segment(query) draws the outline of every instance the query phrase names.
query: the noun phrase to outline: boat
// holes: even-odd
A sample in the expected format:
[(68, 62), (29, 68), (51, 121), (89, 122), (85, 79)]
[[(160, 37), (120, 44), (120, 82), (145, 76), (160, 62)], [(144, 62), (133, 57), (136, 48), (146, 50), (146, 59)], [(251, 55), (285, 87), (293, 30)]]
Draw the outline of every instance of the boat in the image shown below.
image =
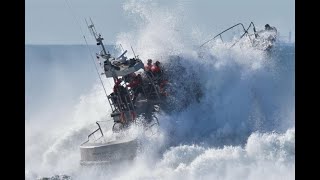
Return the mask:
[[(125, 56), (127, 49), (118, 57), (112, 56), (106, 49), (103, 43), (103, 37), (99, 34), (97, 32), (91, 18), (89, 25), (87, 21), (88, 28), (95, 39), (97, 44), (101, 49), (101, 51), (95, 55), (99, 61), (103, 60), (101, 67), (104, 71), (105, 78), (112, 78), (114, 82), (114, 92), (107, 95), (108, 102), (111, 108), (112, 113), (109, 115), (113, 120), (112, 132), (113, 134), (111, 139), (105, 136), (107, 128), (102, 127), (103, 125), (108, 123), (108, 121), (96, 121), (98, 128), (88, 135), (87, 140), (80, 145), (80, 151), (81, 157), (80, 164), (85, 165), (106, 164), (126, 160), (132, 160), (136, 155), (139, 143), (137, 137), (128, 135), (127, 131), (133, 124), (137, 124), (138, 117), (143, 117), (139, 123), (142, 124), (146, 134), (153, 135), (157, 132), (159, 125), (159, 120), (154, 113), (159, 112), (161, 105), (166, 96), (163, 88), (165, 80), (162, 79), (161, 75), (156, 76), (155, 74), (150, 71), (146, 71), (145, 66), (141, 59), (137, 55), (129, 59)], [(138, 79), (139, 85), (134, 88), (129, 84)]]
[[(246, 29), (243, 23), (238, 23), (224, 30), (216, 35), (212, 38), (206, 41), (202, 44), (201, 43), (200, 48), (203, 48), (211, 42), (219, 38), (223, 43), (228, 44), (232, 44), (228, 47), (230, 48), (234, 47), (235, 45), (242, 44), (239, 42), (245, 42), (246, 46), (248, 44), (252, 47), (258, 50), (266, 51), (270, 51), (274, 46), (277, 40), (278, 34), (276, 27), (272, 27), (268, 24), (265, 25), (265, 29), (257, 31), (255, 26), (253, 22), (250, 22), (249, 26)], [(242, 32), (239, 38), (236, 38), (231, 41), (233, 42), (227, 42), (223, 40), (223, 35), (232, 30), (236, 30), (239, 26)]]

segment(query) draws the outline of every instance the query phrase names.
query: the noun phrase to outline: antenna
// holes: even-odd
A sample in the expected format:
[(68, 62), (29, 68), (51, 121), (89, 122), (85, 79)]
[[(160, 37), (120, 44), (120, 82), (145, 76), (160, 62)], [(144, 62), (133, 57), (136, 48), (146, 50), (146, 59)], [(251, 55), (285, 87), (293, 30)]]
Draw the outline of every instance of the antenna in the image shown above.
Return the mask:
[(127, 52), (127, 50), (126, 50), (116, 59), (119, 59), (123, 57)]
[(131, 48), (135, 57), (136, 58), (138, 57), (136, 56), (134, 51), (131, 45), (130, 46)]
[(102, 49), (104, 54), (102, 54), (108, 57), (110, 56), (109, 52), (108, 54), (103, 44), (102, 40), (104, 40), (101, 36), (100, 32), (99, 34), (98, 34), (93, 23), (92, 19), (90, 18), (91, 23), (89, 26), (87, 20), (86, 21), (88, 27), (92, 35), (94, 36), (98, 46), (101, 46)]
[(120, 47), (122, 48), (122, 51), (124, 51), (124, 49), (120, 43)]

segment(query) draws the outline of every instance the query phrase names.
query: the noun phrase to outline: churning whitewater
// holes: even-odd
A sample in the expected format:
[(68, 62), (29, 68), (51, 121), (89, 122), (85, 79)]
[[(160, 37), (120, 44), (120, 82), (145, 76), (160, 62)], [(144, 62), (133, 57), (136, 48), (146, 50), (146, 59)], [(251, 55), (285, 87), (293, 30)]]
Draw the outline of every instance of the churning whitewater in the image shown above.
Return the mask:
[[(149, 137), (144, 136), (139, 127), (132, 127), (130, 133), (139, 136), (140, 144), (138, 154), (133, 161), (126, 161), (102, 166), (86, 167), (80, 166), (80, 155), (79, 146), (95, 128), (95, 121), (110, 120), (111, 110), (90, 59), (90, 53), (86, 46), (69, 45), (71, 46), (26, 45), (26, 130), (25, 159), (26, 165), (25, 174), (26, 180), (57, 175), (67, 175), (73, 179), (117, 179), (121, 180), (130, 179), (246, 179), (250, 180), (261, 179), (295, 179), (295, 69), (294, 44), (279, 44), (269, 53), (247, 47), (236, 46), (232, 48), (218, 42), (204, 50), (198, 47), (207, 36), (198, 29), (184, 29), (183, 7), (170, 10), (164, 9), (149, 1), (127, 1), (124, 5), (124, 10), (135, 22), (139, 28), (129, 32), (120, 32), (116, 42), (128, 50), (132, 44), (135, 51), (144, 62), (150, 58), (165, 64), (179, 62), (185, 73), (170, 77), (183, 83), (178, 83), (176, 92), (178, 92), (175, 104), (183, 109), (169, 114), (162, 113), (158, 115), (160, 126), (159, 134)], [(192, 95), (184, 85), (195, 78), (199, 82), (202, 95), (200, 99), (185, 107), (181, 104)], [(112, 92), (112, 82), (102, 76), (103, 81), (108, 93)], [(107, 46), (110, 51), (117, 52), (113, 46)], [(110, 126), (107, 136), (112, 134)], [(134, 56), (128, 52), (128, 57)]]

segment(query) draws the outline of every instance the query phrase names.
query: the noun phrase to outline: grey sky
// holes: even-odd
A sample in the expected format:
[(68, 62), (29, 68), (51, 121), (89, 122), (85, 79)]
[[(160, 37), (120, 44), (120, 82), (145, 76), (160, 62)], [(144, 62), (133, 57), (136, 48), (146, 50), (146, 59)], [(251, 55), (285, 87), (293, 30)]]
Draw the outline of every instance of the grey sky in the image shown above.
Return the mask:
[[(98, 29), (103, 35), (107, 44), (114, 43), (117, 34), (121, 32), (128, 32), (136, 27), (129, 14), (123, 10), (123, 4), (129, 0), (67, 0), (72, 6), (73, 12), (71, 12), (65, 0), (26, 0), (25, 13), (25, 44), (84, 44), (79, 24), (75, 21), (74, 14), (81, 23), (82, 32), (88, 33), (84, 21), (84, 17), (92, 17)], [(294, 41), (295, 29), (295, 4), (294, 0), (202, 0), (155, 0), (157, 6), (166, 8), (173, 11), (179, 6), (183, 8), (184, 12), (183, 16), (188, 19), (189, 26), (195, 26), (208, 33), (214, 34), (236, 23), (241, 22), (247, 25), (252, 21), (261, 29), (267, 23), (277, 28), (281, 35), (287, 36), (290, 30)]]

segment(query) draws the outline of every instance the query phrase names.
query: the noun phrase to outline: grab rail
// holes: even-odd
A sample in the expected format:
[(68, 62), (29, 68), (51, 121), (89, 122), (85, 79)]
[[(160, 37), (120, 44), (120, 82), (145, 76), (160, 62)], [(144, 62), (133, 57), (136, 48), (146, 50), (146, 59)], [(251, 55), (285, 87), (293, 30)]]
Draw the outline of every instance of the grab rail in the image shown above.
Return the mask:
[[(250, 28), (252, 24), (253, 28), (254, 34), (256, 39), (257, 37), (255, 26), (253, 22), (251, 22), (246, 30), (243, 31), (245, 31), (243, 35), (241, 35), (239, 39), (238, 38), (238, 42), (237, 40), (231, 47), (230, 45), (230, 49), (232, 47), (242, 39), (243, 36), (244, 38), (244, 35), (249, 34), (248, 31)], [(251, 36), (248, 36), (250, 40), (251, 44), (252, 42), (252, 41), (250, 37)]]
[[(218, 37), (223, 41), (221, 42), (224, 42), (221, 35), (227, 31), (231, 29), (232, 29), (237, 26), (241, 26), (244, 32), (237, 41), (230, 46), (230, 48), (234, 46), (237, 43), (247, 34), (249, 34), (248, 31), (252, 25), (253, 27), (253, 29), (256, 39), (257, 37), (255, 26), (253, 22), (250, 22), (250, 23), (247, 29), (245, 29), (244, 25), (241, 23), (236, 24), (221, 32), (212, 38), (200, 45), (200, 48), (204, 46), (206, 44)], [(252, 41), (250, 37), (251, 36), (248, 36), (250, 40), (251, 44), (252, 42)]]
[(227, 31), (237, 26), (241, 25), (244, 31), (247, 32), (247, 31), (242, 23), (237, 23), (239, 24), (234, 25), (223, 31), (218, 34), (201, 45), (199, 46), (201, 47), (208, 43), (209, 42), (213, 40), (217, 37), (220, 36), (220, 37), (223, 42), (221, 35), (222, 34)]
[(97, 139), (99, 139), (104, 136), (104, 135), (101, 128), (100, 124), (97, 122), (96, 123), (98, 126), (98, 128), (94, 131), (88, 135), (88, 138), (86, 142), (85, 140), (85, 142), (80, 145), (82, 145), (88, 142), (89, 142), (91, 136), (95, 133), (100, 130), (100, 131), (102, 135), (100, 138)]

